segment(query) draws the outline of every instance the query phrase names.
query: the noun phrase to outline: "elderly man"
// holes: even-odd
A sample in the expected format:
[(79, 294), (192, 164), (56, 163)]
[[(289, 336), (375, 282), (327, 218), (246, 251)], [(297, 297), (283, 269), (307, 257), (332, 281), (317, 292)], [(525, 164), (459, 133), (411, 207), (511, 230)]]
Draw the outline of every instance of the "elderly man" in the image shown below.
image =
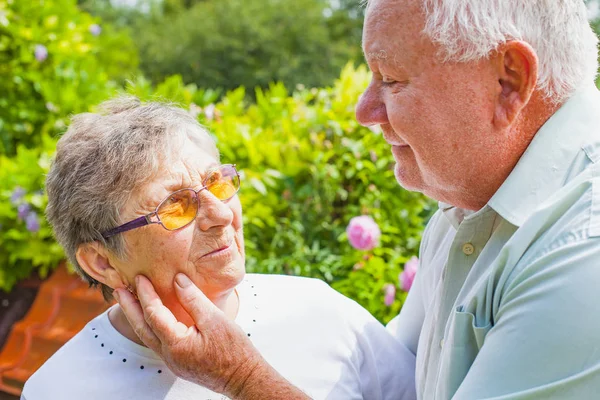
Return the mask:
[[(419, 399), (592, 399), (600, 392), (600, 304), (597, 296), (600, 280), (600, 95), (594, 85), (597, 68), (597, 39), (587, 21), (583, 0), (542, 1), (538, 0), (371, 0), (367, 7), (363, 41), (365, 55), (374, 77), (357, 106), (357, 118), (364, 126), (380, 125), (396, 159), (396, 176), (402, 187), (421, 192), (440, 201), (440, 209), (426, 228), (421, 249), (421, 269), (400, 315), (388, 327), (416, 356), (416, 391)], [(260, 358), (238, 330), (218, 313), (194, 286), (176, 286), (182, 303), (195, 318), (196, 326), (188, 329), (176, 321), (147, 284), (140, 289), (140, 305), (127, 293), (119, 292), (120, 300), (140, 337), (164, 357), (178, 374), (236, 398), (279, 399), (304, 398)], [(226, 339), (236, 350), (225, 354), (214, 351)]]

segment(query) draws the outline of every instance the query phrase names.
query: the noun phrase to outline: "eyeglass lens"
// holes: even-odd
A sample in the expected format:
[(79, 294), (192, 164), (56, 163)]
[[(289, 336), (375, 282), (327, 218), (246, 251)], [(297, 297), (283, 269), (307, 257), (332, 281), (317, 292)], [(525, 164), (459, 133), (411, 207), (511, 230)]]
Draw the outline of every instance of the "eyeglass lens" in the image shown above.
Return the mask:
[[(169, 230), (173, 230), (181, 228), (193, 221), (197, 214), (199, 207), (199, 198), (194, 190), (190, 189), (183, 189), (170, 194), (169, 197), (162, 202), (157, 209), (157, 215), (164, 227)], [(225, 201), (233, 197), (238, 190), (240, 185), (239, 177), (235, 168), (233, 165), (225, 165), (210, 173), (204, 180), (203, 184), (218, 200)]]

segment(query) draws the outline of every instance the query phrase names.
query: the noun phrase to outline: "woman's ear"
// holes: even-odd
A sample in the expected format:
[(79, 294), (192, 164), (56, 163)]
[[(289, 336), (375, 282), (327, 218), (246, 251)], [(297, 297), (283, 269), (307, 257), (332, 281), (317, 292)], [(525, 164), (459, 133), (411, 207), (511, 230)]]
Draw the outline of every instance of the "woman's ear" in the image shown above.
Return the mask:
[(495, 59), (498, 83), (498, 92), (494, 117), (494, 123), (500, 127), (506, 127), (512, 124), (529, 101), (537, 86), (538, 74), (538, 58), (536, 52), (528, 43), (516, 40), (512, 40), (502, 45), (498, 48)]
[(83, 270), (90, 276), (97, 281), (105, 285), (114, 289), (123, 287), (127, 287), (128, 283), (124, 280), (118, 270), (114, 268), (108, 256), (108, 251), (99, 242), (83, 243), (78, 248), (76, 252), (76, 259)]

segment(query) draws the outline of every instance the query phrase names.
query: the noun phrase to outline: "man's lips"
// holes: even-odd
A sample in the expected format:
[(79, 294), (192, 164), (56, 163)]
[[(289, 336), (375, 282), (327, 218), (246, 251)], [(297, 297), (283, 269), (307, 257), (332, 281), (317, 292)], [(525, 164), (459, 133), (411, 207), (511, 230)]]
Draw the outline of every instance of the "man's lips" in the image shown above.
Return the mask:
[(396, 147), (408, 147), (408, 144), (405, 143), (399, 140), (397, 136), (393, 134), (389, 134), (384, 128), (383, 133), (383, 137), (386, 142), (390, 145)]

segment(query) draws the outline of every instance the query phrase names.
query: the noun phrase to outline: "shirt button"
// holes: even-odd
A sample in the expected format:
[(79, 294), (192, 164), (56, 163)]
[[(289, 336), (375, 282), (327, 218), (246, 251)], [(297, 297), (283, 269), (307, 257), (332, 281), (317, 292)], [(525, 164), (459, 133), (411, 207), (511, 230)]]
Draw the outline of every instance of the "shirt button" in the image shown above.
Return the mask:
[(444, 339), (443, 337), (440, 341), (440, 348), (443, 348), (444, 344)]
[(462, 248), (463, 253), (468, 256), (469, 256), (473, 254), (475, 250), (474, 246), (470, 243), (465, 243)]

